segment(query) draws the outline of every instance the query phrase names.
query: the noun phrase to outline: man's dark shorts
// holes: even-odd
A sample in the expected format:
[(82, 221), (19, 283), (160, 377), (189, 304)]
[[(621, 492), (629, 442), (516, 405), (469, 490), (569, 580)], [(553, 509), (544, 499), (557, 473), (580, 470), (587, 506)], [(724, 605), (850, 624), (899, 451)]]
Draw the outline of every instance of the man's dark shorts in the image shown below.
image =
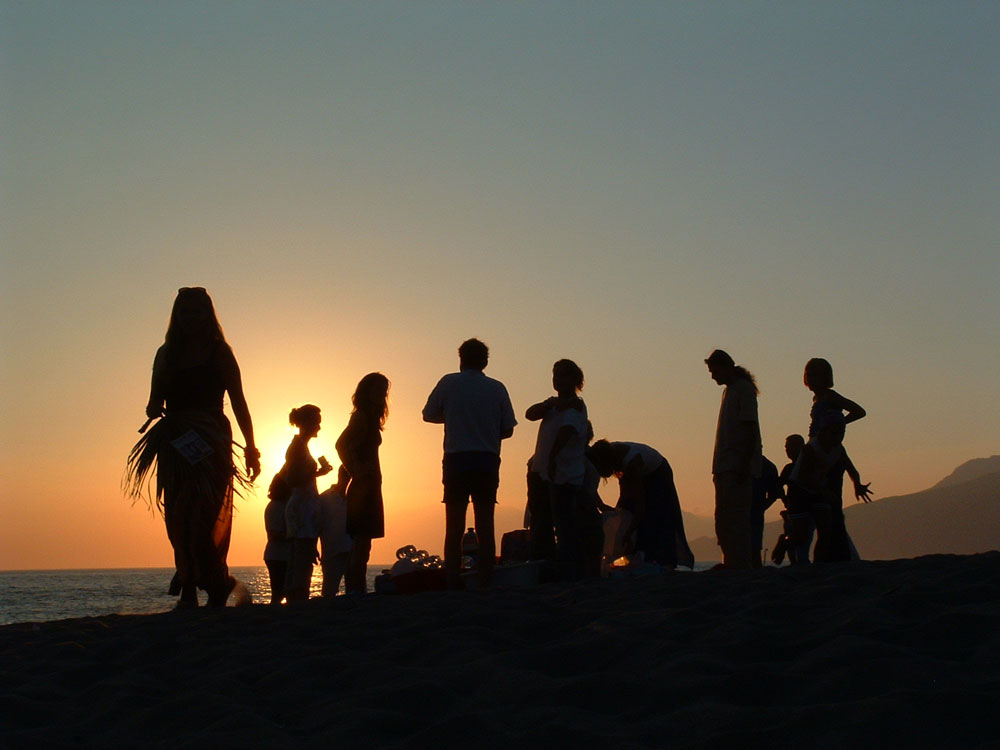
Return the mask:
[(487, 452), (458, 452), (445, 454), (443, 464), (444, 503), (467, 503), (471, 497), (473, 503), (495, 503), (499, 480), (500, 456)]

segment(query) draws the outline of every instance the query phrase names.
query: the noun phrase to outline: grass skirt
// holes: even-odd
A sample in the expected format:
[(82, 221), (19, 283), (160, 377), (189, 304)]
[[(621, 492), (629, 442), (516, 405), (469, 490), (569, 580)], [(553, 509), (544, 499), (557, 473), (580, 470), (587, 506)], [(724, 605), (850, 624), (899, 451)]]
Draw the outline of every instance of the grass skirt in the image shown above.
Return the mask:
[[(142, 497), (159, 509), (164, 516), (168, 537), (174, 549), (176, 573), (170, 587), (170, 594), (184, 593), (187, 598), (193, 596), (195, 587), (208, 591), (210, 603), (224, 602), (234, 582), (228, 573), (227, 559), (232, 523), (234, 484), (245, 488), (249, 483), (234, 461), (231, 425), (221, 411), (191, 411), (173, 411), (153, 425), (135, 445), (129, 455), (124, 483), (126, 491), (135, 499)], [(156, 494), (151, 498), (148, 489), (155, 466)]]

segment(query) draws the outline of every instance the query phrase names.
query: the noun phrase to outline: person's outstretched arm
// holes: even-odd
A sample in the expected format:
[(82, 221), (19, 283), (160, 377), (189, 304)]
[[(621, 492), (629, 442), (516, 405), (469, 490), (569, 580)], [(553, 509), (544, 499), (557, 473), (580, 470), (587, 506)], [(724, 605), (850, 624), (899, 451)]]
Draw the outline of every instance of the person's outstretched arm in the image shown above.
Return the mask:
[(854, 486), (854, 493), (858, 501), (871, 502), (871, 498), (870, 483), (866, 484), (862, 484), (859, 472), (858, 471), (847, 453), (846, 449), (841, 448), (846, 472), (851, 479)]
[(252, 483), (261, 473), (260, 454), (256, 447), (251, 417), (243, 389), (240, 370), (233, 351), (227, 347), (228, 355), (225, 365), (226, 389), (229, 395), (232, 409), (245, 442), (245, 463)]

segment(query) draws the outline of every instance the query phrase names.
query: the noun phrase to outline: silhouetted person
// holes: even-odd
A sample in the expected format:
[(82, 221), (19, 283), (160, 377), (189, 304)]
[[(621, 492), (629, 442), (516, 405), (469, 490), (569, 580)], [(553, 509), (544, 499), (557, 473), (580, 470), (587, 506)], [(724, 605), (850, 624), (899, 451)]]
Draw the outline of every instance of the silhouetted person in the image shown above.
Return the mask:
[(782, 499), (787, 498), (787, 489), (791, 474), (795, 464), (806, 442), (802, 435), (796, 434), (791, 434), (786, 437), (784, 447), (788, 463), (784, 465), (779, 473), (778, 480)]
[[(832, 492), (829, 485), (828, 474), (835, 463), (841, 460), (844, 425), (843, 414), (832, 413), (823, 419), (814, 436), (806, 443), (798, 457), (791, 473), (786, 504), (790, 513), (798, 517), (805, 512), (810, 515), (817, 537), (814, 559), (818, 561), (828, 561), (833, 532), (832, 519)], [(795, 562), (803, 564), (808, 562), (808, 543), (799, 532), (797, 527), (791, 543), (797, 549)]]
[(291, 410), (288, 423), (298, 428), (298, 432), (292, 439), (285, 456), (285, 463), (281, 471), (287, 484), (291, 489), (291, 494), (286, 506), (286, 533), (291, 545), (291, 554), (285, 586), (286, 597), (289, 602), (308, 600), (314, 564), (317, 558), (318, 522), (319, 502), (316, 478), (328, 474), (332, 468), (323, 458), (319, 465), (309, 451), (308, 442), (318, 434), (321, 427), (321, 412), (318, 406), (308, 404)]
[(778, 482), (781, 494), (786, 510), (781, 513), (783, 521), (783, 532), (775, 546), (771, 559), (780, 565), (786, 550), (790, 564), (794, 565), (808, 563), (813, 534), (815, 529), (807, 504), (796, 506), (795, 498), (789, 499), (793, 492), (791, 485), (791, 476), (797, 461), (805, 445), (805, 439), (800, 434), (793, 434), (786, 437), (785, 444), (785, 452), (789, 461), (779, 473)]
[(587, 456), (601, 477), (617, 476), (621, 490), (618, 508), (632, 513), (632, 528), (629, 533), (634, 535), (634, 551), (643, 553), (644, 559), (672, 568), (681, 565), (691, 568), (694, 564), (694, 558), (686, 539), (682, 514), (670, 464), (659, 452), (647, 445), (640, 443), (599, 440), (588, 449)]
[[(146, 408), (147, 422), (161, 418), (134, 446), (129, 456), (125, 484), (134, 497), (141, 495), (152, 467), (156, 466), (156, 505), (162, 510), (177, 569), (169, 593), (181, 595), (177, 606), (197, 606), (197, 587), (207, 591), (209, 606), (223, 606), (237, 581), (228, 573), (227, 556), (231, 536), (234, 481), (249, 484), (260, 474), (259, 451), (255, 448), (252, 421), (245, 399), (238, 362), (226, 341), (208, 293), (201, 287), (183, 288), (177, 292), (165, 338), (154, 359), (150, 396)], [(222, 409), (226, 392), (246, 444), (245, 456), (248, 478), (235, 466), (231, 426)]]
[(747, 569), (752, 568), (751, 529), (752, 479), (760, 475), (761, 457), (761, 439), (758, 419), (757, 396), (759, 392), (752, 374), (744, 368), (736, 365), (730, 354), (716, 349), (705, 361), (712, 378), (720, 385), (725, 386), (718, 421), (712, 467), (716, 498), (715, 525), (718, 543), (722, 550), (724, 568)]
[(480, 585), (485, 588), (490, 584), (495, 558), (494, 506), (498, 489), (501, 441), (512, 436), (516, 421), (507, 390), (501, 382), (488, 377), (483, 372), (488, 362), (489, 353), (486, 345), (477, 339), (468, 339), (459, 348), (460, 372), (445, 375), (431, 392), (422, 413), (424, 421), (444, 424), (443, 501), (446, 507), (445, 564), (449, 588), (461, 587), (461, 545), (468, 503), (471, 497), (479, 546), (478, 565)]
[[(597, 469), (585, 454), (584, 465), (585, 469), (584, 478), (581, 486), (580, 501), (578, 508), (578, 527), (580, 531), (584, 576), (589, 577), (597, 577), (601, 575), (605, 541), (604, 526), (604, 512), (614, 509), (603, 501), (599, 493), (601, 477)], [(587, 437), (588, 447), (593, 438), (593, 428), (588, 422), (588, 432)]]
[(751, 525), (751, 531), (754, 554), (752, 558), (752, 565), (755, 569), (764, 566), (762, 557), (763, 541), (764, 519), (766, 511), (781, 497), (778, 468), (769, 460), (762, 456), (761, 463), (761, 475), (752, 480)]
[(556, 551), (554, 524), (548, 484), (543, 477), (532, 469), (534, 453), (528, 462), (526, 480), (527, 500), (524, 525), (529, 531), (529, 559), (538, 561), (555, 559)]
[[(814, 438), (829, 419), (842, 419), (845, 426), (866, 416), (866, 411), (857, 403), (844, 397), (833, 389), (834, 384), (832, 367), (826, 359), (812, 358), (805, 364), (803, 382), (814, 394), (810, 415), (809, 438)], [(831, 466), (827, 479), (831, 509), (831, 530), (829, 536), (816, 552), (816, 561), (846, 561), (852, 558), (852, 546), (847, 533), (843, 513), (842, 485), (845, 471), (852, 478), (856, 497), (870, 503), (870, 485), (861, 484), (860, 475), (844, 449), (841, 453), (840, 459)]]
[(285, 598), (285, 585), (291, 553), (291, 543), (288, 539), (285, 512), (290, 493), (282, 477), (278, 477), (278, 481), (272, 483), (269, 493), (270, 498), (264, 512), (264, 523), (267, 539), (263, 557), (268, 571), (271, 593), (270, 604), (277, 605)]
[[(530, 421), (540, 421), (535, 451), (531, 461), (531, 473), (535, 475), (535, 487), (529, 490), (530, 531), (532, 552), (541, 553), (549, 544), (554, 528), (556, 540), (556, 557), (560, 564), (562, 574), (574, 578), (582, 577), (584, 568), (581, 488), (585, 477), (585, 451), (588, 441), (589, 424), (586, 406), (578, 394), (584, 383), (583, 371), (572, 360), (562, 359), (553, 364), (552, 385), (557, 394), (529, 407), (524, 416)], [(533, 481), (529, 477), (529, 489)]]
[(348, 569), (353, 542), (346, 528), (346, 516), (347, 510), (345, 493), (350, 479), (348, 471), (342, 465), (339, 470), (337, 483), (319, 495), (319, 528), (321, 544), (321, 562), (323, 575), (322, 590), (322, 597), (332, 597), (338, 593), (340, 584)]
[(382, 432), (388, 413), (388, 393), (390, 385), (388, 379), (380, 373), (369, 373), (361, 379), (352, 398), (354, 409), (347, 426), (338, 439), (336, 446), (341, 461), (351, 477), (346, 493), (347, 512), (346, 529), (353, 542), (345, 583), (345, 593), (365, 593), (367, 589), (367, 567), (373, 539), (383, 537), (385, 532), (379, 448), (382, 441)]

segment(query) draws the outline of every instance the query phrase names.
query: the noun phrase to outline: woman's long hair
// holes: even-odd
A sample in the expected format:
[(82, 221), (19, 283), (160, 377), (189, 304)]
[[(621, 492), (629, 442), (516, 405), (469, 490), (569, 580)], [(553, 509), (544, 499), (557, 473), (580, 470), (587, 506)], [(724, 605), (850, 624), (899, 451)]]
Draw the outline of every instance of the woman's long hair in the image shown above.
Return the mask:
[(755, 378), (753, 374), (744, 367), (734, 364), (733, 369), (736, 377), (749, 381), (753, 387), (756, 394), (759, 395), (760, 391)]
[[(212, 300), (205, 289), (201, 287), (185, 287), (179, 289), (173, 304), (164, 343), (168, 364), (171, 359), (171, 355), (185, 344), (194, 339), (203, 339), (225, 343), (225, 337), (217, 317)], [(193, 311), (198, 315), (198, 326), (192, 326), (184, 318)]]
[(354, 409), (352, 413), (360, 413), (370, 418), (373, 422), (377, 422), (380, 430), (383, 429), (388, 415), (388, 393), (390, 382), (387, 377), (380, 373), (374, 372), (364, 376), (358, 384), (352, 398)]

